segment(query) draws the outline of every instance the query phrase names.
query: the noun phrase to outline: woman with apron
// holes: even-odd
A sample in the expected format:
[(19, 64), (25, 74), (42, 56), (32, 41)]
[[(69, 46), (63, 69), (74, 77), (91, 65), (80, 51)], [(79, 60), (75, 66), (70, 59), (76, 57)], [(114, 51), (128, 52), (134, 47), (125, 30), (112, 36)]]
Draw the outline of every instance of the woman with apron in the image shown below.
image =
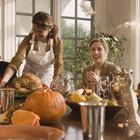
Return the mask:
[(43, 84), (47, 85), (51, 88), (56, 88), (56, 84), (59, 79), (60, 78), (63, 71), (63, 44), (61, 39), (57, 36), (58, 32), (58, 27), (53, 23), (53, 19), (52, 18), (48, 13), (44, 12), (37, 12), (33, 17), (32, 22), (33, 24), (32, 29), (32, 33), (25, 37), (19, 46), (18, 50), (16, 54), (12, 59), (6, 70), (3, 78), (1, 82), (0, 83), (0, 87), (4, 87), (5, 85), (16, 71), (18, 70), (20, 66), (23, 62), (24, 59), (25, 61), (25, 65), (23, 71), (23, 73), (29, 72), (34, 74), (40, 78)]

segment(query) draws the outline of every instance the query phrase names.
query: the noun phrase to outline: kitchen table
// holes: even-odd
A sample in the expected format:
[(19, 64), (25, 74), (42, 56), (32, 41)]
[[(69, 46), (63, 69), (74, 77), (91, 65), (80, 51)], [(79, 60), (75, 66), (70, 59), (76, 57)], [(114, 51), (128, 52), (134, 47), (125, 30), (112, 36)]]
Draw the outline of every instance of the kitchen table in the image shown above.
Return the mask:
[[(71, 113), (66, 116), (59, 122), (61, 127), (60, 128), (61, 130), (62, 128), (65, 133), (65, 138), (62, 140), (83, 140), (82, 133), (81, 118), (80, 120), (79, 114), (75, 114)], [(118, 127), (118, 122), (115, 121), (115, 119), (105, 119), (105, 127), (104, 136), (104, 140), (140, 140), (140, 137), (136, 136), (129, 137), (127, 132), (127, 127), (123, 127), (123, 128)], [(139, 108), (139, 113), (140, 111), (140, 106)]]
[[(46, 126), (50, 126), (58, 128), (64, 131), (65, 133), (65, 137), (61, 140), (83, 140), (82, 133), (81, 119), (80, 118), (79, 112), (77, 113), (69, 112), (58, 122), (53, 124), (49, 124)], [(118, 127), (118, 123), (116, 122), (114, 118), (112, 119), (105, 119), (105, 127), (104, 136), (104, 140), (140, 140), (140, 137), (136, 136), (129, 137), (127, 134), (127, 127), (123, 127), (123, 128)], [(140, 114), (140, 105), (139, 107), (139, 116)]]

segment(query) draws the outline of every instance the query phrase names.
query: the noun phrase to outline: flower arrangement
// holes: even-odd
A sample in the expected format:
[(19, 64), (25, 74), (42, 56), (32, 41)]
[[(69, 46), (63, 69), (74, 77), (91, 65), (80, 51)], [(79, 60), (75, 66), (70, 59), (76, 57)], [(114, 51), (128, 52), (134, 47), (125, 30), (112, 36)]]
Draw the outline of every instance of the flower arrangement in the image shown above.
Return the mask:
[(127, 37), (123, 34), (122, 35), (118, 37), (117, 34), (119, 31), (125, 28), (129, 28), (130, 27), (134, 29), (140, 29), (140, 25), (132, 21), (133, 22), (128, 22), (128, 21), (123, 24), (121, 24), (116, 28), (115, 32), (111, 34), (105, 33), (102, 32), (100, 26), (98, 22), (94, 21), (94, 26), (97, 30), (99, 32), (95, 33), (95, 37), (101, 37), (105, 39), (108, 44), (110, 53), (109, 54), (109, 58), (108, 58), (111, 62), (115, 62), (117, 59), (121, 68), (122, 67), (121, 64), (121, 63), (124, 64), (123, 56), (125, 48), (124, 47), (125, 45), (123, 44), (127, 41)]
[(116, 35), (119, 31), (121, 29), (124, 27), (126, 27), (125, 24), (121, 25), (118, 26), (113, 34), (110, 34), (102, 32), (100, 26), (98, 22), (94, 21), (95, 29), (97, 29), (97, 31), (99, 32), (95, 33), (94, 37), (100, 37), (104, 38), (104, 39), (108, 44), (109, 49), (109, 53), (108, 60), (114, 63), (117, 59), (121, 68), (121, 62), (125, 63), (124, 62), (123, 60), (123, 56), (124, 50), (123, 43), (127, 41), (126, 37), (123, 35), (122, 35), (119, 37), (116, 36)]
[(87, 37), (85, 39), (81, 41), (80, 46), (79, 44), (76, 48), (77, 55), (76, 58), (75, 62), (76, 60), (76, 68), (75, 66), (74, 71), (78, 73), (82, 73), (83, 69), (87, 66), (91, 64), (92, 64), (92, 62), (88, 52), (88, 43), (90, 39), (91, 38)]
[(94, 12), (92, 7), (85, 1), (82, 1), (80, 5), (80, 6), (82, 10), (85, 14), (87, 16), (91, 16), (97, 12)]

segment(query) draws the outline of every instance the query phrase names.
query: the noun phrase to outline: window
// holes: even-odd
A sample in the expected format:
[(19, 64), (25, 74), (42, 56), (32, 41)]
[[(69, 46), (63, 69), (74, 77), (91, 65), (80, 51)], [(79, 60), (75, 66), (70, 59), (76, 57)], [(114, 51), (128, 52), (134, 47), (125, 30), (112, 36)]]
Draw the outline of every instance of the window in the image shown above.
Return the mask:
[[(90, 16), (86, 16), (84, 12), (82, 10), (80, 6), (82, 0), (61, 0), (61, 21), (57, 21), (57, 22), (61, 22), (61, 36), (64, 42), (64, 63), (65, 71), (71, 71), (74, 75), (74, 80), (76, 84), (78, 82), (82, 79), (78, 77), (78, 74), (73, 71), (73, 68), (76, 67), (75, 63), (75, 59), (77, 54), (76, 50), (76, 46), (80, 43), (81, 40), (88, 36), (91, 36), (92, 26), (92, 20), (93, 20)], [(31, 30), (32, 26), (32, 16), (37, 12), (41, 10), (43, 10), (51, 14), (52, 16), (53, 1), (49, 0), (42, 0), (42, 2), (39, 2), (39, 0), (30, 0), (26, 1), (22, 0), (16, 0), (16, 45), (18, 48), (18, 45), (26, 35), (28, 35)], [(93, 5), (93, 0), (86, 0), (88, 4), (89, 5)], [(57, 15), (53, 15), (55, 16), (60, 15), (56, 12)], [(22, 67), (20, 71), (22, 70), (23, 66), (20, 67)]]
[[(26, 0), (28, 1), (22, 0), (16, 0), (16, 51), (18, 47), (18, 46), (26, 35), (28, 35), (31, 30), (32, 26), (32, 17), (36, 12), (40, 11), (44, 11), (50, 14), (52, 14), (51, 9), (52, 5), (52, 1), (50, 0), (41, 0), (41, 3), (40, 0)], [(22, 70), (24, 65), (23, 63), (19, 69), (19, 77), (22, 73)]]
[(16, 0), (16, 46), (18, 46), (18, 45), (25, 36), (28, 35), (31, 30), (32, 26), (32, 17), (36, 12), (41, 11), (45, 11), (49, 13), (50, 15), (51, 13), (51, 0), (42, 0), (40, 3), (40, 0), (27, 0), (29, 1), (21, 0)]
[[(69, 71), (73, 73), (74, 79), (76, 85), (81, 82), (81, 73), (79, 79), (78, 74), (73, 71), (74, 67), (76, 67), (76, 65), (75, 61), (77, 53), (76, 51), (76, 47), (80, 42), (82, 40), (86, 37), (89, 36), (90, 38), (92, 31), (92, 20), (93, 20), (90, 16), (86, 16), (84, 12), (82, 10), (80, 6), (82, 0), (62, 0), (61, 7), (62, 7), (61, 14), (61, 35), (64, 42), (64, 63), (65, 71), (67, 72)], [(87, 2), (89, 5), (93, 5), (93, 1), (91, 0), (87, 0)]]

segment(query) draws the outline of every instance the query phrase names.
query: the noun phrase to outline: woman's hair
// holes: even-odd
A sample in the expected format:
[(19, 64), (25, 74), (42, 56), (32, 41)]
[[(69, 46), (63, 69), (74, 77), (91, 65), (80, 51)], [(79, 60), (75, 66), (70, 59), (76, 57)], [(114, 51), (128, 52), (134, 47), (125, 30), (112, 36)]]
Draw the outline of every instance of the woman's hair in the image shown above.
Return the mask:
[(57, 35), (58, 31), (58, 27), (53, 23), (53, 20), (52, 15), (51, 17), (48, 13), (41, 11), (37, 13), (33, 16), (32, 23), (34, 24), (39, 28), (43, 30), (47, 29), (51, 30), (50, 31), (48, 35), (49, 38), (53, 38)]
[(92, 44), (96, 42), (98, 42), (102, 43), (102, 44), (104, 48), (107, 53), (109, 52), (108, 44), (107, 43), (104, 39), (105, 38), (99, 37), (97, 38), (91, 39), (91, 41), (89, 43), (89, 51), (90, 49)]

